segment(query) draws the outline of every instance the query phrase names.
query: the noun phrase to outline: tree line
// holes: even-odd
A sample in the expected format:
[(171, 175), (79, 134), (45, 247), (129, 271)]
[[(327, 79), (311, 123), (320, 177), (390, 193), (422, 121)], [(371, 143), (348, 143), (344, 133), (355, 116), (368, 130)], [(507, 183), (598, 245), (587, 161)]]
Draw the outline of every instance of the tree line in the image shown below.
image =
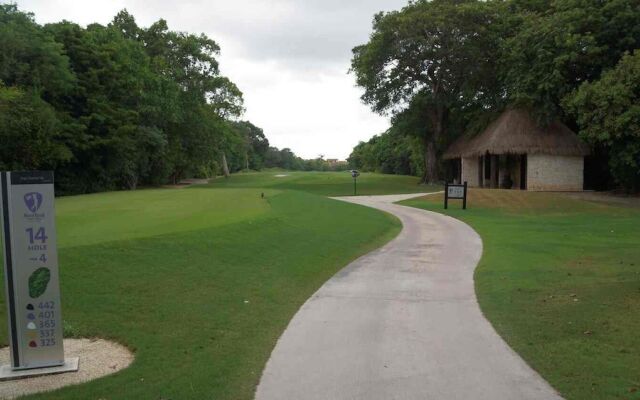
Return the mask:
[(399, 11), (381, 12), (374, 17), (372, 33), (368, 42), (354, 48), (351, 69), (358, 85), (364, 89), (362, 100), (378, 113), (391, 117), (392, 127), (389, 131), (355, 148), (350, 158), (353, 166), (374, 170), (420, 174), (426, 182), (441, 181), (445, 164), (439, 159), (443, 151), (460, 135), (477, 133), (508, 106), (526, 107), (534, 112), (541, 125), (558, 118), (576, 131), (593, 148), (594, 162), (601, 167), (603, 186), (617, 185), (636, 192), (640, 187), (640, 50), (640, 2), (633, 0), (431, 0), (415, 0)]
[(239, 120), (244, 110), (242, 93), (234, 83), (220, 74), (217, 58), (220, 49), (217, 43), (206, 36), (170, 30), (165, 20), (160, 20), (145, 28), (138, 26), (134, 17), (125, 10), (118, 13), (108, 25), (92, 24), (85, 27), (66, 21), (41, 26), (35, 22), (33, 14), (20, 11), (15, 4), (1, 4), (0, 9), (0, 170), (55, 170), (57, 191), (62, 194), (84, 193), (177, 182), (185, 177), (210, 177), (220, 173), (267, 167), (290, 168), (294, 159), (303, 169), (306, 163), (288, 149), (279, 150), (270, 145), (262, 130), (250, 122)]

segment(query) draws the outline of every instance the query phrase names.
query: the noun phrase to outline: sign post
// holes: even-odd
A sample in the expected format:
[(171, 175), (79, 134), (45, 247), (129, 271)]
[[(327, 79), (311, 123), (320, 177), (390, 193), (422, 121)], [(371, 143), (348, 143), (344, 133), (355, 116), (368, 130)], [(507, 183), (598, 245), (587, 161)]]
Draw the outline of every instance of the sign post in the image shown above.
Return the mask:
[[(4, 257), (5, 287), (8, 311), (11, 364), (0, 369), (0, 379), (10, 379), (34, 374), (57, 373), (78, 370), (78, 358), (65, 361), (63, 346), (63, 330), (61, 313), (55, 221), (53, 172), (30, 171), (26, 172), (0, 172), (2, 230)], [(52, 369), (47, 371), (41, 368)]]
[(463, 199), (463, 206), (462, 208), (466, 210), (467, 198), (467, 190), (468, 188), (466, 180), (463, 185), (457, 184), (451, 184), (445, 183), (445, 191), (444, 208), (448, 210), (448, 203), (449, 199)]
[(360, 174), (359, 171), (355, 170), (352, 170), (351, 173), (353, 178), (354, 186), (354, 196), (358, 195), (357, 194), (357, 189), (356, 184), (357, 178)]

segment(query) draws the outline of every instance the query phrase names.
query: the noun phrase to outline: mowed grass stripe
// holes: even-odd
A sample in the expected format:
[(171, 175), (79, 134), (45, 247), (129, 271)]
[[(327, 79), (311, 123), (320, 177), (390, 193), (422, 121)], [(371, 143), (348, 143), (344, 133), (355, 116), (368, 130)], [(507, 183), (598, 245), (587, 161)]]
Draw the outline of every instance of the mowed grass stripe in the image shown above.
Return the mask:
[[(287, 190), (297, 190), (327, 196), (349, 196), (354, 194), (353, 179), (349, 171), (337, 172), (296, 172), (273, 170), (269, 171), (235, 174), (229, 179), (217, 178), (209, 186), (215, 188), (237, 188), (241, 187), (250, 188), (254, 187)], [(357, 179), (357, 195), (376, 195), (431, 192), (441, 190), (441, 186), (419, 184), (420, 178), (412, 176), (391, 175), (374, 173), (362, 173)]]
[[(76, 223), (93, 226), (85, 245), (67, 246), (60, 249), (63, 310), (67, 335), (111, 338), (135, 350), (136, 359), (130, 367), (114, 375), (85, 384), (31, 397), (41, 399), (251, 399), (263, 368), (276, 341), (297, 309), (328, 279), (350, 261), (390, 240), (401, 228), (396, 218), (375, 210), (296, 191), (268, 192), (267, 199), (261, 199), (257, 190), (232, 190), (234, 200), (225, 206), (226, 213), (236, 213), (235, 204), (264, 202), (266, 211), (249, 217), (242, 211), (243, 219), (221, 225), (211, 216), (211, 227), (202, 228), (202, 221), (192, 219), (193, 229), (165, 233), (155, 225), (147, 225), (155, 236), (141, 237), (131, 234), (124, 240), (95, 242), (100, 235), (100, 223), (108, 233), (125, 220), (131, 225), (148, 223), (146, 214), (113, 215), (120, 222), (91, 217), (92, 207), (81, 202), (85, 199), (105, 202), (105, 208), (126, 209), (131, 202), (127, 194), (107, 195), (108, 200), (83, 196), (72, 200), (79, 203), (78, 207), (58, 206), (59, 220), (85, 213)], [(184, 206), (184, 192), (200, 191), (199, 196), (212, 196), (212, 202), (228, 195), (227, 190), (201, 189), (132, 192), (142, 205), (151, 202), (144, 195), (175, 197), (176, 207)], [(0, 307), (0, 339), (6, 344), (5, 307)], [(64, 222), (59, 230), (62, 237), (67, 234)], [(103, 212), (98, 206), (97, 216)]]
[(598, 399), (640, 399), (640, 276), (640, 209), (576, 200), (560, 194), (494, 190), (470, 190), (469, 210), (460, 210), (458, 202), (452, 201), (448, 211), (443, 210), (442, 196), (437, 195), (427, 198), (407, 201), (403, 204), (448, 214), (469, 223), (482, 237), (484, 248), (483, 256), (475, 273), (476, 292), (483, 312), (506, 341), (534, 368), (569, 400)]
[[(152, 189), (129, 192), (113, 192), (60, 198), (56, 200), (57, 218), (57, 226), (59, 234), (59, 247), (65, 247), (101, 243), (109, 241), (140, 238), (205, 228), (244, 221), (266, 214), (269, 210), (269, 203), (260, 200), (261, 191), (254, 189), (230, 189), (213, 193), (206, 188), (194, 187), (187, 189)], [(273, 195), (279, 192), (275, 190), (269, 190), (264, 194)]]

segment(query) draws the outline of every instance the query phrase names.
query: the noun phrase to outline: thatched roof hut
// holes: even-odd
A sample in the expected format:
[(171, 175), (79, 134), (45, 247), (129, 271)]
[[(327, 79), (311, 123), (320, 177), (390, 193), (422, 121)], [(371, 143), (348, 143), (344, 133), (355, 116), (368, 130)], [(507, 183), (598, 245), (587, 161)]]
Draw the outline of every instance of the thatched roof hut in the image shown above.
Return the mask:
[(462, 137), (455, 141), (444, 154), (444, 159), (478, 156), (488, 153), (493, 154), (543, 154), (563, 156), (585, 156), (589, 154), (589, 148), (565, 125), (559, 121), (555, 121), (544, 127), (538, 125), (530, 112), (522, 109), (508, 109), (497, 119), (493, 122), (480, 134), (472, 138)]
[(583, 184), (584, 156), (589, 155), (589, 147), (581, 141), (575, 133), (559, 121), (555, 121), (545, 126), (538, 125), (530, 111), (523, 109), (507, 109), (481, 133), (474, 137), (463, 136), (454, 142), (444, 154), (445, 159), (455, 160), (456, 179), (468, 182), (470, 186), (516, 188), (532, 190), (582, 190)]

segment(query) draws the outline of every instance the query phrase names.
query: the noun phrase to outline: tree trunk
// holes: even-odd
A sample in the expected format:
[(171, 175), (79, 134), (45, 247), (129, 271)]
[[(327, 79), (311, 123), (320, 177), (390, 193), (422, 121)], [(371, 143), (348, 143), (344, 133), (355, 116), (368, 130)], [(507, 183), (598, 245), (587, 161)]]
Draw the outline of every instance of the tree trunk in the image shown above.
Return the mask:
[(137, 188), (138, 180), (138, 176), (134, 174), (132, 174), (128, 177), (127, 181), (127, 185), (129, 190), (136, 190)]
[(228, 178), (230, 175), (225, 153), (222, 153), (222, 163), (223, 171), (225, 178)]
[(431, 125), (432, 130), (426, 130), (424, 138), (425, 162), (425, 172), (423, 178), (425, 183), (436, 183), (440, 181), (440, 176), (438, 167), (437, 150), (437, 144), (444, 135), (445, 131), (446, 118), (448, 110), (443, 106), (435, 106), (427, 111)]
[(425, 164), (424, 183), (436, 183), (438, 179), (437, 157), (435, 140), (431, 137), (426, 140), (424, 158)]
[(179, 180), (180, 172), (176, 170), (173, 170), (175, 171), (171, 174), (171, 178), (170, 178), (173, 185), (177, 185)]

